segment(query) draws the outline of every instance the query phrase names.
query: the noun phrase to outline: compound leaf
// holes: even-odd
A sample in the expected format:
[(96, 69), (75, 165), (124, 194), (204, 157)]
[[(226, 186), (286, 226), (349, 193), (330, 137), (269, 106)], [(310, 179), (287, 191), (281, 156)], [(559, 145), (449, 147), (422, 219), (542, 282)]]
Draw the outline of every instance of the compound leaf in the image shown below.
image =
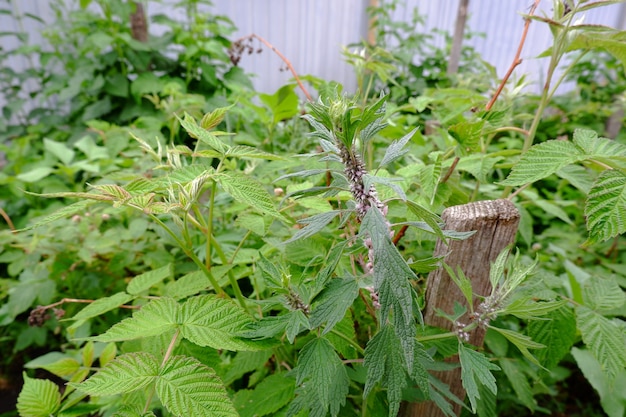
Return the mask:
[(323, 338), (316, 338), (307, 343), (301, 351), (296, 369), (296, 383), (301, 386), (300, 395), (306, 396), (306, 403), (312, 406), (313, 410), (312, 414), (324, 415), (329, 411), (332, 416), (337, 416), (341, 406), (345, 404), (346, 396), (348, 394), (349, 380), (346, 369), (329, 341)]
[(394, 329), (402, 344), (406, 363), (410, 373), (412, 368), (416, 329), (415, 320), (413, 314), (415, 302), (414, 293), (409, 280), (416, 278), (414, 273), (410, 268), (396, 247), (391, 241), (387, 222), (380, 211), (376, 209), (369, 209), (363, 220), (360, 233), (363, 237), (371, 239), (373, 250), (374, 285), (379, 297), (381, 316), (381, 321), (386, 322), (392, 309)]
[(398, 337), (397, 337), (391, 324), (387, 324), (369, 341), (365, 350), (364, 365), (367, 369), (367, 378), (364, 391), (364, 397), (367, 397), (377, 383), (381, 382), (387, 389), (387, 396), (389, 403), (389, 416), (393, 416), (397, 415), (402, 397), (402, 391), (406, 386), (407, 382), (406, 368), (404, 359), (403, 348)]

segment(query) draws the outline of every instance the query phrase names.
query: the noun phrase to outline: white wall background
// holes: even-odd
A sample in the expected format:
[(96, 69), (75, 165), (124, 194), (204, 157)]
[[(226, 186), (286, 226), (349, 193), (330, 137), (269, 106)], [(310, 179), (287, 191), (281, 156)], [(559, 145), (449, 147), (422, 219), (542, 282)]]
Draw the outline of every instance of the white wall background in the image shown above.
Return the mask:
[[(215, 0), (211, 12), (228, 16), (238, 28), (233, 38), (255, 33), (267, 39), (289, 59), (299, 74), (309, 74), (329, 80), (335, 80), (344, 84), (348, 90), (354, 90), (355, 83), (353, 71), (344, 61), (341, 52), (342, 46), (357, 42), (366, 37), (368, 24), (366, 10), (371, 0)], [(499, 76), (503, 76), (512, 61), (521, 35), (524, 22), (520, 14), (528, 11), (533, 0), (470, 0), (468, 29), (474, 32), (483, 32), (486, 37), (474, 37), (470, 42), (485, 59), (496, 67)], [(409, 19), (415, 6), (426, 19), (425, 25), (415, 30), (429, 32), (436, 28), (452, 33), (459, 0), (406, 0), (406, 4), (395, 11), (395, 19)], [(290, 80), (291, 73), (279, 71), (283, 63), (276, 55), (267, 50), (261, 54), (245, 55), (239, 64), (247, 71), (255, 74), (255, 87), (262, 92), (271, 92)], [(534, 58), (551, 44), (551, 35), (546, 25), (532, 22), (522, 56), (523, 62), (515, 71), (514, 78), (526, 73), (539, 84), (547, 66), (547, 60)], [(624, 29), (626, 25), (626, 2), (591, 10), (585, 18), (585, 23), (596, 23)], [(0, 0), (0, 8), (18, 14), (28, 13), (50, 22), (53, 18), (48, 0)], [(0, 13), (0, 32), (28, 30), (31, 43), (42, 43), (40, 32), (44, 25), (29, 17), (17, 21), (9, 12)], [(172, 12), (169, 6), (174, 0), (151, 1), (143, 0), (149, 14)], [(8, 51), (17, 45), (17, 39), (10, 37), (0, 37), (0, 47)], [(552, 0), (543, 0), (536, 14), (551, 15)], [(28, 63), (20, 58), (4, 64), (17, 69), (28, 67)]]

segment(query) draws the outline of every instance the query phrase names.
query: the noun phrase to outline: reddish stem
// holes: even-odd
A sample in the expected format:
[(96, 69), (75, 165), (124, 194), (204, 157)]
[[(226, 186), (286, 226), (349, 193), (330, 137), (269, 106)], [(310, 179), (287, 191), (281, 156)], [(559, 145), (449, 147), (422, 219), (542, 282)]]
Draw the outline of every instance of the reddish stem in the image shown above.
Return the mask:
[(497, 89), (494, 95), (488, 103), (485, 108), (486, 111), (489, 111), (492, 107), (500, 94), (509, 78), (516, 67), (521, 64), (522, 60), (520, 57), (527, 35), (531, 21), (530, 16), (533, 15), (541, 0), (535, 0), (532, 6), (528, 15), (525, 19), (525, 23), (521, 39), (515, 56), (511, 65)]
[(241, 38), (235, 41), (234, 43), (240, 42), (246, 39), (255, 38), (264, 44), (280, 57), (283, 62), (284, 62), (291, 72), (299, 86), (308, 100), (309, 101), (313, 101), (311, 96), (303, 84), (290, 61), (275, 47), (265, 39), (258, 35), (253, 33), (247, 36)]

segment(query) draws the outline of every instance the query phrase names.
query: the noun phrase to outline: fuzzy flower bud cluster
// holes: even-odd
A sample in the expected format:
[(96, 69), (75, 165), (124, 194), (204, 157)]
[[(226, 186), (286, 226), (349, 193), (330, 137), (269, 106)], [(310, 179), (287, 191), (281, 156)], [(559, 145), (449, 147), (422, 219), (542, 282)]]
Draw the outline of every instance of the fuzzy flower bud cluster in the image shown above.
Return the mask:
[(385, 204), (379, 199), (374, 184), (370, 185), (367, 190), (363, 179), (367, 172), (364, 164), (356, 152), (349, 150), (344, 144), (338, 144), (340, 151), (340, 157), (344, 166), (344, 172), (350, 185), (350, 190), (354, 197), (356, 202), (357, 217), (362, 220), (369, 208), (375, 206), (385, 214), (387, 210)]

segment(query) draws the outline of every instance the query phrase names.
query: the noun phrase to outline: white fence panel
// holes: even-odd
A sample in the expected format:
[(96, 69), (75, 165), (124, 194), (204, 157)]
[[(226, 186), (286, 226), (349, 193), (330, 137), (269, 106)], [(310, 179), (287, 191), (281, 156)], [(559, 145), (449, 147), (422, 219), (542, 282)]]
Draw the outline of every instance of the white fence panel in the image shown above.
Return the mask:
[[(367, 8), (372, 0), (216, 0), (210, 11), (228, 16), (238, 28), (234, 39), (254, 33), (268, 40), (289, 59), (299, 74), (308, 74), (342, 83), (348, 91), (354, 91), (356, 84), (352, 68), (345, 62), (341, 52), (343, 47), (366, 38), (368, 26)], [(469, 31), (485, 33), (485, 37), (473, 37), (470, 42), (485, 59), (496, 67), (499, 76), (503, 76), (514, 57), (524, 23), (521, 13), (527, 12), (533, 0), (471, 0), (468, 25)], [(410, 19), (414, 6), (426, 17), (425, 24), (415, 29), (429, 33), (438, 28), (452, 34), (459, 0), (407, 0), (404, 6), (397, 7), (395, 19)], [(255, 87), (261, 92), (272, 92), (291, 79), (289, 71), (279, 71), (284, 64), (273, 52), (264, 47), (264, 53), (243, 56), (240, 64), (246, 71), (255, 74)], [(528, 73), (535, 82), (534, 90), (538, 92), (547, 66), (547, 60), (535, 58), (551, 44), (551, 35), (546, 25), (533, 21), (522, 54), (523, 62), (515, 71), (514, 78)], [(626, 2), (589, 11), (584, 22), (626, 28)], [(49, 22), (53, 19), (49, 0), (5, 0), (0, 2), (3, 8), (11, 8), (17, 13), (30, 13)], [(0, 14), (0, 31), (20, 31), (23, 27), (29, 34), (31, 43), (43, 43), (40, 33), (44, 26), (33, 19), (16, 20), (12, 15)], [(171, 5), (176, 0), (163, 0), (159, 2), (144, 1), (150, 14), (165, 12), (172, 15)], [(30, 64), (25, 58), (17, 57), (6, 64), (17, 70), (27, 68)], [(13, 37), (3, 37), (1, 46), (5, 51), (14, 48), (19, 44)], [(552, 0), (543, 0), (537, 14), (551, 15)], [(443, 47), (443, 40), (440, 36), (439, 45)], [(4, 101), (0, 91), (0, 104)]]

